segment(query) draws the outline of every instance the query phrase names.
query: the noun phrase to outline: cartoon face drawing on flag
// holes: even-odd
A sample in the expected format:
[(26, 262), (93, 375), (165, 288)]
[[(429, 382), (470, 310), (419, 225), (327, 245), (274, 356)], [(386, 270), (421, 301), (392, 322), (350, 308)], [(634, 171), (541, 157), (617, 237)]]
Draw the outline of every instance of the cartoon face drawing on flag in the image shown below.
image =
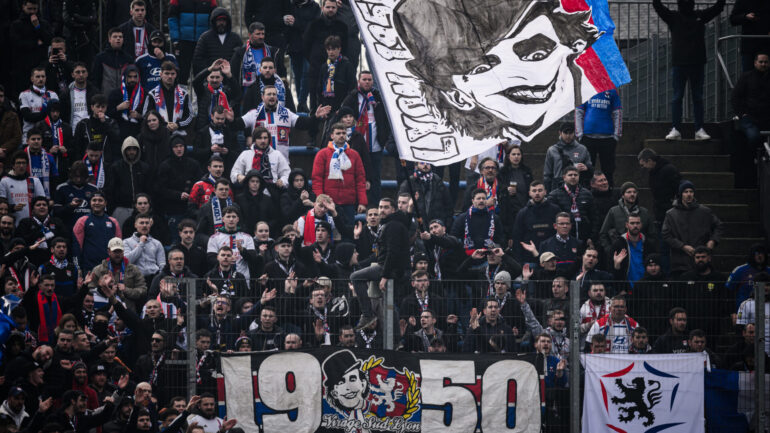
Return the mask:
[[(612, 38), (614, 27), (608, 13), (606, 0), (560, 0), (399, 0), (359, 0), (355, 3), (364, 42), (371, 51), (371, 63), (379, 80), (401, 156), (406, 159), (430, 161), (442, 165), (479, 153), (504, 139), (527, 141), (595, 94), (629, 82), (630, 78)], [(454, 146), (446, 146), (448, 136), (454, 137)], [(595, 20), (593, 10), (599, 12)]]

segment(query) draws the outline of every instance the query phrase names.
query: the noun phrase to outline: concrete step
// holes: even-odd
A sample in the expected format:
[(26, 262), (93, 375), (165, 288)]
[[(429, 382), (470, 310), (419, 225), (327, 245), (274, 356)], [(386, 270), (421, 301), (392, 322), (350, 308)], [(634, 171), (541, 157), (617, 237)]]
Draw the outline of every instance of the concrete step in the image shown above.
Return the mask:
[[(736, 267), (746, 263), (747, 257), (747, 253), (745, 252), (742, 254), (715, 254), (712, 258), (712, 262), (715, 268), (723, 273), (728, 274)], [(720, 253), (720, 249), (718, 246), (716, 253)]]
[(709, 155), (720, 154), (722, 151), (722, 144), (721, 140), (698, 141), (692, 140), (668, 141), (664, 139), (644, 139), (644, 146), (652, 149), (661, 155)]
[[(698, 188), (696, 191), (696, 197), (699, 202), (710, 203), (737, 204), (747, 204), (753, 211), (758, 209), (759, 190), (755, 189), (731, 189), (709, 188)], [(645, 187), (639, 187), (639, 201), (645, 206), (652, 202), (652, 194), (650, 189)]]
[(715, 250), (720, 254), (725, 255), (742, 255), (745, 257), (751, 246), (757, 243), (764, 243), (764, 237), (723, 237)]
[(731, 221), (725, 222), (723, 236), (730, 237), (760, 237), (763, 233), (759, 221), (755, 221), (745, 222), (737, 222)]
[(697, 194), (697, 189), (704, 188), (726, 189), (734, 187), (734, 173), (730, 172), (681, 172), (682, 179), (691, 181), (695, 185)]
[(745, 204), (725, 204), (721, 203), (705, 204), (703, 205), (708, 207), (723, 221), (738, 221), (743, 222), (750, 221), (757, 216), (751, 214), (749, 206)]

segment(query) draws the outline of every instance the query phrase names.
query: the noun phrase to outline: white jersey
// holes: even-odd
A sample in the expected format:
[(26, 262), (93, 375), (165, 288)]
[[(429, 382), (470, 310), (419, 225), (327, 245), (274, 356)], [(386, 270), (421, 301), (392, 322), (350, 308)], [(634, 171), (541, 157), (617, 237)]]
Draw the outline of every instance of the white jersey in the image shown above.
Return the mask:
[(246, 233), (242, 232), (237, 232), (232, 234), (228, 234), (217, 230), (209, 239), (207, 247), (207, 253), (217, 253), (220, 247), (224, 246), (228, 246), (232, 248), (237, 272), (241, 273), (248, 281), (250, 274), (248, 264), (238, 248), (239, 244), (246, 250), (255, 250), (255, 246), (252, 237)]
[(626, 354), (631, 344), (631, 340), (633, 331), (638, 325), (636, 321), (626, 315), (624, 320), (620, 322), (612, 322), (609, 315), (605, 315), (594, 323), (586, 336), (586, 342), (590, 344), (593, 335), (601, 333), (606, 337), (608, 348), (608, 353), (619, 353)]
[(266, 110), (264, 104), (260, 104), (257, 108), (249, 111), (242, 118), (246, 128), (252, 130), (257, 127), (264, 127), (270, 132), (271, 138), (271, 147), (279, 151), (288, 161), (290, 143), (289, 139), (291, 128), (295, 126), (299, 116), (286, 108), (279, 104), (274, 111), (270, 111)]
[(585, 334), (590, 328), (590, 324), (594, 321), (598, 320), (605, 315), (609, 313), (611, 300), (606, 296), (603, 304), (594, 305), (589, 298), (581, 307), (579, 312), (581, 321), (580, 330), (581, 334)]
[[(34, 113), (38, 113), (47, 109), (47, 105), (52, 101), (58, 101), (59, 99), (58, 95), (53, 91), (46, 90), (45, 87), (41, 88), (34, 88), (28, 89), (20, 93), (19, 98), (19, 106), (20, 110), (27, 108)], [(25, 120), (23, 122), (22, 141), (22, 145), (26, 144), (26, 140), (27, 132), (34, 126), (35, 122), (29, 122)]]
[(212, 419), (207, 419), (199, 415), (190, 415), (187, 419), (188, 426), (194, 422), (199, 426), (203, 428), (206, 433), (218, 433), (222, 426), (224, 421), (220, 418), (216, 417)]
[[(30, 216), (31, 203), (34, 197), (42, 196), (46, 196), (45, 190), (40, 180), (35, 177), (28, 177), (22, 180), (15, 179), (10, 176), (4, 176), (0, 182), (0, 197), (5, 198), (8, 202), (15, 220), (16, 227), (22, 219)], [(13, 211), (13, 207), (17, 204), (25, 204), (21, 210)]]
[[(741, 303), (737, 313), (736, 324), (741, 325), (745, 325), (750, 323), (754, 323), (756, 327), (756, 312), (755, 301), (753, 298), (749, 298)], [(770, 302), (765, 302), (765, 313), (764, 328), (765, 336), (768, 336), (770, 331)], [(765, 350), (767, 354), (770, 354), (770, 338), (765, 338)]]
[[(280, 152), (268, 147), (267, 154), (270, 164), (273, 181), (275, 182), (279, 179), (283, 181), (284, 186), (288, 186), (288, 180), (291, 170), (289, 163), (286, 157)], [(230, 178), (231, 182), (238, 183), (238, 175), (246, 175), (247, 172), (252, 169), (254, 154), (253, 145), (252, 148), (243, 151), (238, 157), (231, 171)], [(269, 195), (266, 189), (265, 194)]]

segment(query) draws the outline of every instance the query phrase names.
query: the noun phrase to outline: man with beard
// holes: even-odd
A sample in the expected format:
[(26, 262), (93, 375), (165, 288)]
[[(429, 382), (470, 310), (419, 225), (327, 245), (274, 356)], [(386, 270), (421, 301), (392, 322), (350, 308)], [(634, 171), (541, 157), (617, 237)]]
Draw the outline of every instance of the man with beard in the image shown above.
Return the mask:
[(711, 209), (698, 203), (695, 198), (695, 187), (692, 182), (685, 180), (679, 185), (679, 194), (673, 208), (667, 211), (662, 230), (663, 239), (671, 246), (671, 274), (679, 275), (693, 268), (694, 264), (693, 258), (695, 248), (699, 246), (705, 246), (712, 250), (716, 247), (721, 238), (724, 226), (722, 222)]
[(61, 101), (50, 101), (48, 108), (48, 115), (34, 126), (42, 132), (43, 146), (54, 158), (54, 163), (59, 172), (58, 178), (53, 179), (57, 185), (67, 174), (70, 168), (69, 150), (73, 145), (73, 135), (72, 124), (63, 121), (61, 117)]
[(107, 113), (109, 117), (116, 120), (122, 137), (132, 136), (137, 138), (140, 132), (142, 116), (146, 95), (146, 91), (139, 82), (139, 70), (135, 65), (129, 64), (123, 71), (121, 84), (119, 88), (113, 89), (108, 95), (108, 102)]
[(109, 396), (114, 392), (115, 388), (107, 379), (107, 372), (105, 366), (100, 363), (91, 366), (89, 373), (90, 373), (89, 387), (93, 389), (97, 394), (98, 401), (103, 401), (105, 397)]
[[(238, 157), (230, 173), (230, 178), (233, 183), (240, 183), (246, 178), (246, 174), (251, 170), (257, 170), (261, 175), (264, 182), (268, 185), (273, 185), (278, 188), (283, 189), (287, 187), (291, 169), (288, 161), (288, 157), (273, 147), (271, 147), (272, 139), (271, 133), (264, 127), (255, 127), (251, 134), (253, 144), (250, 148), (243, 151)], [(267, 192), (270, 196), (269, 190), (274, 188), (269, 188)]]
[(194, 77), (217, 59), (230, 59), (236, 49), (238, 49), (242, 44), (240, 36), (231, 30), (232, 24), (231, 16), (226, 8), (218, 7), (211, 12), (209, 20), (210, 29), (201, 35), (196, 45), (192, 60), (192, 70)]
[(626, 218), (626, 232), (615, 240), (612, 247), (613, 271), (616, 280), (623, 281), (627, 281), (631, 287), (644, 276), (645, 271), (644, 260), (649, 254), (655, 253), (657, 249), (655, 244), (642, 233), (643, 226), (641, 217), (639, 215), (629, 214)]
[[(201, 207), (198, 213), (198, 221), (197, 232), (202, 239), (207, 239), (219, 229), (224, 226), (223, 216), (224, 209), (230, 207), (238, 209), (238, 205), (233, 203), (230, 185), (230, 181), (223, 177), (216, 179), (215, 184), (214, 194), (206, 204)], [(204, 234), (207, 238), (203, 238)]]
[(747, 263), (736, 267), (731, 273), (727, 281), (727, 288), (736, 296), (736, 303), (738, 306), (744, 301), (749, 298), (753, 291), (753, 283), (758, 273), (770, 273), (770, 266), (768, 266), (768, 252), (766, 246), (760, 243), (751, 246), (747, 255)]
[(575, 237), (570, 235), (572, 224), (572, 219), (569, 213), (565, 212), (560, 212), (556, 215), (553, 227), (556, 233), (552, 236), (541, 242), (536, 248), (532, 241), (528, 244), (521, 243), (522, 247), (534, 257), (539, 257), (541, 253), (550, 252), (559, 258), (558, 267), (563, 270), (568, 274), (574, 273), (578, 267), (578, 259), (582, 254), (584, 245), (583, 241)]
[(348, 55), (348, 26), (337, 15), (338, 5), (335, 0), (324, 0), (321, 5), (322, 14), (308, 25), (303, 38), (303, 45), (305, 57), (309, 62), (308, 80), (310, 99), (310, 107), (316, 107), (318, 103), (317, 96), (320, 92), (318, 92), (320, 71), (327, 57), (326, 51), (324, 47), (324, 43), (328, 37), (333, 35), (339, 37), (341, 41), (341, 51), (343, 55)]
[[(569, 352), (570, 343), (568, 334), (566, 310), (558, 309), (549, 310), (546, 315), (548, 327), (543, 328), (534, 313), (527, 300), (527, 294), (525, 290), (517, 289), (515, 295), (525, 319), (528, 331), (535, 336), (545, 333), (551, 337), (553, 343), (551, 347), (551, 355), (561, 358), (568, 356)], [(518, 331), (523, 333), (523, 330)]]
[(62, 109), (61, 116), (65, 121), (71, 125), (76, 125), (82, 120), (90, 116), (91, 112), (89, 102), (92, 96), (100, 92), (92, 82), (88, 81), (88, 70), (86, 64), (82, 62), (76, 62), (72, 71), (72, 76), (74, 80), (69, 84), (65, 91), (60, 94), (61, 108)]
[(588, 290), (588, 295), (589, 299), (580, 307), (580, 331), (581, 339), (588, 332), (596, 321), (610, 312), (610, 298), (606, 296), (606, 290), (604, 284), (598, 281), (591, 284)]
[(157, 330), (152, 334), (151, 339), (150, 352), (142, 355), (136, 360), (134, 370), (134, 379), (138, 382), (147, 382), (152, 386), (156, 394), (161, 394), (164, 389), (169, 385), (165, 361), (168, 355), (166, 346), (167, 336), (165, 332), (161, 330)]
[[(318, 287), (313, 289), (310, 295), (309, 305), (302, 311), (296, 312), (301, 316), (303, 324), (302, 328), (304, 332), (304, 339), (309, 347), (331, 346), (334, 342), (344, 319), (340, 314), (340, 312), (333, 309), (327, 303), (326, 293), (323, 287)], [(290, 337), (287, 335), (286, 340)]]
[(679, 278), (682, 282), (680, 286), (680, 304), (689, 314), (688, 320), (691, 329), (705, 331), (709, 338), (710, 347), (715, 348), (719, 341), (719, 337), (722, 333), (720, 320), (725, 319), (734, 310), (731, 296), (723, 282), (727, 280), (726, 275), (715, 270), (712, 264), (712, 252), (707, 247), (701, 246), (695, 249), (694, 258), (695, 268), (683, 274)]
[(222, 106), (216, 106), (211, 111), (210, 117), (206, 119), (199, 130), (198, 139), (200, 140), (199, 145), (193, 152), (192, 156), (202, 163), (216, 157), (222, 159), (225, 165), (225, 171), (230, 172), (237, 157), (237, 151), (240, 147), (237, 143), (237, 131), (232, 128), (230, 123), (226, 122), (227, 118), (232, 118), (232, 111)]
[(619, 191), (610, 187), (607, 177), (602, 171), (595, 170), (590, 182), (591, 192), (593, 198), (596, 217), (592, 222), (593, 225), (592, 230), (591, 239), (599, 239), (599, 232), (608, 212), (615, 204), (619, 198)]
[(160, 67), (165, 61), (169, 61), (175, 64), (178, 68), (179, 66), (175, 56), (173, 54), (165, 52), (165, 37), (161, 31), (155, 30), (149, 35), (150, 47), (148, 47), (147, 52), (136, 59), (135, 64), (139, 72), (141, 85), (144, 90), (148, 91), (156, 87), (160, 82)]
[(91, 214), (90, 202), (92, 196), (99, 190), (96, 186), (88, 182), (89, 178), (89, 170), (87, 165), (82, 161), (76, 161), (71, 167), (69, 171), (69, 180), (59, 185), (56, 189), (54, 196), (54, 205), (53, 210), (55, 215), (60, 218), (68, 228), (72, 228), (80, 217), (86, 216)]
[(207, 392), (200, 394), (200, 400), (197, 405), (199, 414), (188, 415), (187, 420), (188, 425), (196, 424), (203, 429), (204, 433), (217, 433), (221, 431), (227, 431), (236, 424), (237, 420), (231, 419), (226, 421), (216, 416), (216, 399), (213, 394)]
[(549, 193), (548, 198), (559, 206), (562, 212), (566, 212), (570, 214), (572, 222), (572, 227), (571, 234), (582, 241), (585, 242), (589, 241), (594, 234), (594, 229), (593, 225), (597, 218), (593, 197), (589, 190), (583, 185), (579, 183), (579, 168), (573, 166), (569, 166), (563, 169), (562, 175), (563, 183), (556, 187)]
[[(105, 424), (111, 418), (114, 406), (114, 400), (118, 398), (117, 392), (111, 396), (105, 398), (105, 403), (101, 409), (91, 414), (87, 414), (87, 399), (83, 392), (76, 390), (68, 390), (62, 396), (62, 406), (58, 411), (47, 418), (47, 422), (56, 422), (63, 426), (67, 425), (72, 426), (74, 433), (86, 433), (91, 429)], [(123, 390), (128, 382), (127, 377), (119, 383), (119, 388)]]
[(544, 182), (547, 188), (550, 192), (560, 189), (567, 179), (559, 179), (559, 176), (565, 174), (568, 167), (573, 167), (577, 173), (577, 180), (572, 186), (579, 184), (584, 187), (588, 185), (590, 177), (593, 171), (593, 165), (587, 148), (575, 140), (575, 129), (573, 124), (565, 123), (560, 126), (559, 131), (559, 141), (547, 149), (544, 170)]
[(441, 178), (432, 171), (432, 164), (425, 162), (418, 162), (415, 166), (414, 174), (402, 183), (399, 189), (399, 193), (413, 193), (416, 200), (417, 209), (424, 221), (432, 221), (438, 219), (444, 221), (451, 221), (454, 208), (454, 199), (449, 195), (449, 190)]
[[(503, 244), (504, 238), (504, 231), (500, 219), (495, 212), (494, 207), (490, 210), (488, 194), (486, 190), (479, 188), (475, 188), (471, 195), (472, 199), (471, 206), (460, 216), (455, 219), (450, 233), (457, 238), (463, 240), (463, 244), (466, 254), (470, 255), (477, 250), (483, 250), (482, 253), (491, 248), (488, 246), (491, 242), (499, 245)], [(493, 160), (491, 163), (496, 164)]]
[[(271, 147), (280, 151), (285, 158), (289, 158), (290, 134), (292, 128), (309, 130), (315, 127), (319, 119), (325, 118), (331, 111), (331, 106), (320, 106), (308, 116), (299, 116), (278, 102), (278, 91), (275, 85), (265, 85), (261, 90), (262, 103), (256, 108), (249, 111), (235, 121), (235, 128), (256, 131), (256, 127), (263, 127), (268, 130), (272, 139), (270, 143)], [(253, 137), (253, 133), (249, 136)]]
[(530, 256), (524, 248), (526, 244), (538, 245), (556, 233), (553, 223), (560, 210), (559, 206), (546, 198), (547, 192), (544, 184), (539, 181), (530, 182), (529, 195), (530, 199), (525, 207), (520, 210), (516, 216), (513, 229), (513, 234), (515, 253), (515, 258), (521, 263), (527, 263), (531, 261)]
[(144, 115), (151, 109), (155, 109), (164, 120), (170, 133), (176, 133), (183, 136), (187, 134), (186, 128), (192, 123), (194, 118), (191, 103), (191, 97), (186, 87), (176, 84), (177, 78), (177, 66), (172, 62), (166, 61), (161, 64), (161, 76), (160, 83), (154, 88), (148, 91), (144, 109)]
[(633, 287), (625, 289), (629, 305), (635, 310), (635, 316), (645, 323), (651, 337), (656, 338), (665, 332), (665, 311), (669, 308), (674, 295), (674, 285), (669, 281), (669, 277), (662, 271), (660, 254), (654, 253), (648, 255), (644, 260), (645, 274)]
[(4, 415), (10, 418), (19, 430), (20, 429), (28, 425), (31, 419), (29, 414), (25, 410), (24, 404), (26, 395), (24, 390), (18, 386), (14, 386), (9, 390), (7, 399), (2, 404), (0, 407), (0, 415)]
[(278, 320), (278, 316), (275, 308), (271, 306), (267, 305), (261, 308), (258, 328), (248, 332), (248, 336), (252, 339), (254, 351), (266, 351), (279, 350), (283, 347), (283, 343), (286, 333), (284, 329), (277, 325)]
[(597, 268), (599, 261), (599, 252), (597, 248), (587, 247), (583, 253), (581, 266), (575, 278), (576, 281), (579, 282), (581, 297), (585, 296), (583, 293), (588, 291), (592, 284), (597, 281), (610, 281), (614, 279), (611, 273), (609, 273)]
[[(258, 80), (261, 73), (261, 63), (263, 59), (268, 58), (274, 59), (278, 58), (279, 76), (286, 76), (286, 71), (283, 65), (283, 50), (265, 43), (265, 28), (264, 24), (258, 21), (247, 21), (250, 22), (248, 29), (249, 34), (246, 43), (234, 51), (230, 63), (234, 71), (238, 73), (237, 78), (242, 94), (245, 94), (250, 88), (259, 83)], [(239, 112), (246, 112), (242, 110)]]
[(12, 242), (14, 239), (14, 229), (15, 231), (14, 217), (11, 215), (2, 215), (0, 218), (0, 245), (3, 256), (12, 249)]
[(216, 180), (222, 176), (225, 170), (224, 159), (219, 155), (212, 155), (208, 161), (207, 166), (207, 173), (197, 182), (193, 185), (189, 195), (189, 203), (191, 208), (196, 211), (206, 204), (214, 193)]
[[(183, 251), (176, 248), (172, 248), (167, 255), (166, 265), (160, 271), (152, 280), (148, 293), (148, 298), (156, 298), (160, 292), (161, 279), (162, 280), (168, 277), (175, 280), (180, 280), (186, 278), (198, 278), (186, 265), (185, 257)], [(178, 290), (181, 296), (186, 296), (187, 290), (186, 284), (182, 281), (173, 284), (178, 285)], [(195, 286), (193, 286), (192, 290), (195, 290)]]
[[(239, 226), (240, 216), (240, 211), (236, 208), (231, 206), (223, 209), (222, 215), (223, 226), (216, 231), (209, 239), (207, 249), (207, 255), (209, 264), (213, 265), (217, 259), (217, 255), (221, 247), (228, 246), (232, 249), (233, 256), (232, 258), (235, 263), (236, 270), (248, 280), (254, 270), (254, 275), (261, 275), (264, 263), (263, 258), (256, 253), (253, 237), (246, 233), (241, 231)], [(244, 293), (238, 293), (234, 296), (242, 296), (247, 295)]]
[(49, 216), (49, 210), (48, 199), (45, 197), (35, 197), (32, 202), (31, 216), (23, 219), (19, 222), (15, 235), (22, 238), (27, 245), (32, 245), (42, 238), (43, 242), (39, 243), (38, 247), (28, 253), (28, 257), (33, 264), (37, 267), (46, 262), (48, 255), (48, 249), (53, 246), (52, 240), (57, 237), (63, 238), (69, 235), (69, 234), (62, 221), (58, 218)]
[(374, 246), (379, 228), (380, 219), (378, 207), (370, 207), (366, 213), (366, 220), (365, 224), (361, 222), (357, 222), (353, 230), (353, 234), (354, 242), (356, 246), (356, 250), (361, 258), (367, 258), (373, 254), (377, 254)]
[[(103, 94), (94, 94), (89, 101), (92, 114), (78, 123), (74, 134), (74, 141), (73, 158), (77, 160), (82, 159), (87, 150), (101, 150), (102, 161), (108, 165), (121, 158), (121, 140), (117, 123), (106, 115), (107, 99)], [(104, 176), (96, 170), (92, 170), (96, 187), (103, 187), (103, 182), (99, 178)], [(99, 167), (103, 169), (100, 162)]]
[[(211, 122), (215, 107), (223, 107), (231, 122), (233, 118), (233, 109), (235, 101), (237, 101), (237, 85), (234, 80), (229, 61), (220, 58), (215, 60), (210, 66), (197, 74), (193, 79), (192, 84), (193, 88), (198, 96), (197, 105), (197, 124), (200, 127), (207, 125)], [(223, 151), (221, 156), (225, 157), (227, 152)]]
[(204, 275), (210, 293), (223, 295), (231, 297), (236, 297), (245, 296), (249, 290), (245, 276), (236, 269), (233, 257), (233, 249), (228, 245), (223, 245), (218, 248), (215, 258), (216, 260), (216, 265)]
[(610, 310), (609, 314), (597, 320), (592, 326), (586, 336), (584, 351), (590, 353), (591, 347), (592, 337), (597, 334), (605, 334), (608, 347), (608, 353), (627, 353), (631, 342), (631, 337), (634, 329), (638, 326), (637, 322), (626, 314), (626, 303), (624, 298), (620, 296), (616, 296), (611, 299)]
[(55, 339), (55, 330), (63, 313), (78, 307), (82, 304), (82, 300), (89, 288), (85, 283), (74, 296), (58, 298), (54, 292), (55, 286), (55, 280), (54, 275), (41, 275), (38, 284), (24, 293), (23, 304), (27, 314), (30, 329), (37, 331), (38, 340), (42, 343), (53, 343)]
[(255, 83), (244, 90), (244, 94), (240, 106), (240, 112), (245, 113), (258, 107), (262, 101), (261, 94), (265, 86), (275, 86), (277, 91), (278, 103), (291, 111), (295, 111), (295, 106), (290, 90), (276, 72), (276, 60), (272, 57), (267, 56), (262, 59), (259, 64), (259, 74), (256, 79)]
[[(139, 268), (125, 257), (124, 253), (125, 249), (123, 240), (116, 237), (110, 240), (107, 247), (108, 257), (92, 269), (93, 277), (90, 285), (93, 290), (97, 309), (107, 304), (110, 293), (103, 290), (107, 288), (117, 290), (118, 295), (128, 307), (136, 312), (147, 292), (146, 281)], [(112, 281), (103, 281), (101, 277), (107, 274), (112, 275)], [(102, 287), (106, 285), (115, 287)]]
[(685, 353), (689, 351), (688, 344), (688, 334), (687, 330), (688, 318), (688, 314), (684, 308), (676, 307), (670, 310), (668, 318), (670, 327), (666, 332), (658, 338), (653, 346), (653, 353)]
[(657, 246), (658, 238), (657, 228), (654, 222), (654, 218), (646, 208), (638, 204), (638, 189), (635, 183), (630, 182), (626, 182), (621, 185), (620, 191), (621, 196), (618, 200), (618, 204), (609, 209), (607, 215), (603, 220), (599, 233), (599, 239), (604, 252), (608, 258), (612, 258), (613, 246), (614, 242), (621, 237), (622, 233), (627, 231), (625, 224), (629, 215), (637, 215), (641, 220), (641, 228), (645, 238), (649, 241), (651, 245)]
[(85, 363), (81, 361), (78, 361), (73, 364), (71, 369), (72, 375), (72, 385), (71, 389), (82, 392), (86, 396), (87, 402), (87, 409), (92, 411), (99, 407), (99, 401), (98, 396), (95, 390), (88, 386), (88, 380), (87, 367)]

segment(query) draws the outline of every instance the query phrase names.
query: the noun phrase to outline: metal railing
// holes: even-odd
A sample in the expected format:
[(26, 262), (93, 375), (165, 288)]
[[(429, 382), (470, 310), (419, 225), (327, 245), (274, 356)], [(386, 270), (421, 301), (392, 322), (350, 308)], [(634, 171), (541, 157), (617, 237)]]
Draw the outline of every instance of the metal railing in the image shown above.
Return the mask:
[(724, 42), (732, 40), (751, 39), (763, 39), (770, 40), (770, 35), (730, 35), (721, 37), (716, 40), (715, 49), (716, 56), (720, 67), (727, 82), (731, 90), (734, 86), (732, 79), (730, 71), (728, 69), (720, 50), (721, 44)]

